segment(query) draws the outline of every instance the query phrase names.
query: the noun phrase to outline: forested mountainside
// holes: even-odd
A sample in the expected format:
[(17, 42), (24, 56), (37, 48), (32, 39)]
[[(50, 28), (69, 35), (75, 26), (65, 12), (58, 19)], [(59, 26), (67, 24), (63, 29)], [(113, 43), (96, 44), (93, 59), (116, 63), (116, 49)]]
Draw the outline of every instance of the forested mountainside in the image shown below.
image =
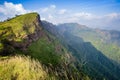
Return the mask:
[(39, 14), (35, 13), (27, 13), (29, 14), (19, 15), (13, 18), (7, 20), (3, 22), (0, 22), (0, 80), (31, 80), (29, 79), (36, 80), (90, 80), (90, 77), (85, 73), (79, 70), (76, 65), (75, 66), (77, 60), (75, 58), (60, 42), (57, 38), (56, 36), (49, 32), (45, 29), (44, 28), (40, 19), (40, 18)]
[[(42, 21), (43, 24), (45, 29), (52, 33), (58, 37), (63, 45), (68, 49), (77, 60), (78, 62), (77, 67), (91, 77), (92, 79), (93, 80), (97, 79), (98, 80), (106, 79), (107, 80), (118, 80), (120, 79), (119, 75), (120, 71), (120, 67), (116, 60), (111, 58), (112, 57), (107, 56), (107, 54), (102, 51), (95, 46), (92, 42), (85, 40), (84, 37), (93, 39), (95, 41), (99, 42), (99, 41), (98, 37), (94, 36), (94, 35), (98, 35), (97, 34), (93, 32), (89, 33), (89, 30), (94, 31), (94, 29), (89, 28), (83, 25), (80, 25), (76, 23), (69, 23), (57, 25), (52, 25), (54, 24), (44, 21)], [(113, 43), (113, 41), (115, 41), (116, 42), (120, 40), (116, 38), (115, 37), (113, 33), (111, 33), (113, 36), (115, 40), (112, 41), (112, 40), (108, 42), (106, 39), (106, 44), (109, 43)], [(106, 38), (105, 36), (109, 37), (108, 36), (107, 34), (105, 35), (103, 34), (104, 37), (102, 38)], [(94, 37), (95, 38), (91, 37), (91, 34), (93, 34)], [(112, 55), (116, 58), (120, 55), (116, 56)], [(107, 50), (108, 48), (108, 50), (111, 48), (106, 47)], [(83, 33), (83, 34), (80, 35), (80, 33)], [(105, 31), (104, 29), (103, 31)], [(77, 33), (78, 31), (79, 33)], [(85, 36), (83, 37), (81, 36)], [(111, 45), (110, 47), (112, 47)]]
[(61, 24), (57, 26), (59, 26), (58, 28), (62, 30), (68, 31), (75, 36), (80, 37), (86, 42), (91, 42), (92, 44), (93, 45), (106, 56), (112, 60), (117, 62), (120, 63), (120, 42), (119, 44), (120, 38), (120, 31), (111, 30), (107, 30), (95, 29), (89, 28), (84, 25), (82, 25), (75, 23), (67, 23), (69, 24), (65, 23), (67, 24)]

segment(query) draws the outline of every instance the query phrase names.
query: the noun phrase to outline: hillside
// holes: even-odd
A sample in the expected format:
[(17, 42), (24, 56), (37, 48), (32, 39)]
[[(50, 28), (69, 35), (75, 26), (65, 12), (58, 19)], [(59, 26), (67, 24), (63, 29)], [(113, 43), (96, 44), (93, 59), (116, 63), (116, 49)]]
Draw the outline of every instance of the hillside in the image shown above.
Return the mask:
[(15, 57), (11, 57), (7, 58), (9, 57), (4, 58), (0, 58), (0, 80), (31, 80), (29, 79), (39, 80), (41, 78), (42, 80), (47, 78), (48, 76), (47, 71), (46, 73), (47, 69), (46, 71), (44, 67), (43, 69), (43, 65), (38, 61), (34, 60), (29, 57), (21, 56), (13, 56)]
[[(83, 36), (87, 38), (91, 37), (91, 39), (93, 38), (92, 37), (88, 35), (92, 35), (90, 33), (86, 35), (85, 34), (84, 36), (84, 32), (89, 32), (89, 30), (93, 30), (89, 28), (84, 25), (80, 25), (76, 23), (71, 23), (61, 24), (56, 26), (56, 25), (51, 25), (51, 24), (51, 23), (43, 21), (42, 23), (44, 24), (44, 28), (50, 32), (55, 32), (55, 34), (53, 33), (55, 35), (59, 38), (61, 42), (72, 54), (77, 60), (78, 62), (77, 61), (76, 65), (78, 68), (79, 69), (84, 72), (92, 78), (92, 80), (105, 80), (103, 79), (110, 80), (119, 80), (120, 67), (116, 63), (111, 60), (112, 59), (106, 56), (106, 55), (101, 52), (101, 50), (97, 49), (96, 46), (94, 46), (91, 42), (87, 41), (82, 37), (81, 38), (79, 33), (81, 33), (83, 33), (83, 34), (80, 35)], [(48, 25), (50, 25), (52, 26), (50, 26), (51, 28), (48, 27)], [(94, 37), (93, 39), (95, 38), (96, 39), (97, 37)], [(79, 31), (79, 32), (78, 34), (77, 32)], [(96, 35), (95, 32), (94, 35)], [(97, 40), (93, 40), (95, 41), (97, 41)], [(51, 30), (56, 30), (54, 31)], [(76, 34), (75, 33), (76, 31)]]
[[(35, 13), (27, 13), (29, 14), (20, 15), (2, 22), (0, 22), (0, 79), (6, 79), (10, 80), (12, 79), (19, 80), (23, 79), (27, 80), (32, 79), (37, 80), (41, 79), (42, 80), (92, 80), (119, 80), (120, 78), (119, 73), (120, 75), (119, 56), (119, 45), (120, 47), (119, 40), (120, 38), (119, 31), (110, 31), (97, 29), (93, 29), (89, 28), (84, 25), (82, 25), (75, 23), (68, 23), (57, 25), (55, 25), (46, 21), (41, 21), (40, 18), (39, 14)], [(113, 53), (115, 54), (117, 55), (113, 55)]]
[(68, 23), (69, 24), (63, 24), (59, 25), (59, 28), (62, 28), (60, 29), (65, 28), (63, 29), (68, 31), (75, 36), (77, 36), (83, 38), (85, 42), (90, 42), (100, 51), (109, 58), (114, 61), (119, 63), (120, 61), (120, 42), (119, 44), (120, 38), (120, 33), (119, 31), (109, 30), (111, 31), (107, 30), (93, 29), (92, 29), (82, 25), (76, 24), (72, 24), (72, 25)]
[[(0, 22), (0, 65), (0, 78), (3, 79), (14, 79), (18, 80), (23, 79), (29, 79), (31, 78), (35, 80), (42, 79), (46, 79), (51, 80), (49, 79), (56, 80), (62, 80), (60, 79), (67, 80), (90, 80), (90, 78), (83, 72), (78, 70), (76, 65), (75, 64), (76, 60), (71, 54), (60, 42), (53, 34), (44, 29), (44, 28), (41, 22), (40, 17), (37, 13), (27, 13), (29, 14), (20, 15), (10, 19), (4, 22)], [(24, 70), (27, 74), (22, 77), (21, 76), (25, 73), (20, 71)], [(3, 74), (7, 72), (7, 74), (3, 75)], [(23, 70), (23, 66), (25, 67)], [(29, 63), (28, 64), (28, 65), (25, 64)], [(31, 69), (29, 70), (26, 69)], [(21, 66), (22, 64), (22, 68)]]

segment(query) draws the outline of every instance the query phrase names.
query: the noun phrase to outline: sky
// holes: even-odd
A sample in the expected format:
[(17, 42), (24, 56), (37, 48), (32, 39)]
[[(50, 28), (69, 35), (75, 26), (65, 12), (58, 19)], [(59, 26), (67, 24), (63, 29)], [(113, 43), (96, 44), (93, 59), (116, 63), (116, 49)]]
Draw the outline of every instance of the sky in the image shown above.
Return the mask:
[(45, 20), (50, 22), (54, 24), (66, 23), (75, 22), (73, 23), (78, 23), (83, 25), (87, 25), (88, 27), (95, 28), (109, 29), (120, 30), (120, 0), (0, 0), (0, 21), (2, 21), (8, 18), (14, 17), (17, 14), (23, 14), (32, 12), (36, 12), (40, 14), (41, 20)]

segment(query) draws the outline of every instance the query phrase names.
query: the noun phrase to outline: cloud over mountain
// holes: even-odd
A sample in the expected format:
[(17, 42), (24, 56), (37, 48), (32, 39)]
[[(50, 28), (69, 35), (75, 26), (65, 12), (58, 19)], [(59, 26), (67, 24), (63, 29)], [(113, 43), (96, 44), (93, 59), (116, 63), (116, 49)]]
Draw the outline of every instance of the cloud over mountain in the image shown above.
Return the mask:
[[(58, 8), (58, 6), (53, 4), (50, 5), (45, 7), (43, 7), (39, 8), (33, 11), (40, 13), (41, 17), (42, 20), (46, 20), (55, 24), (62, 23), (76, 22), (82, 24), (87, 25), (94, 28), (100, 28), (115, 29), (119, 28), (120, 30), (119, 25), (120, 27), (119, 19), (120, 21), (120, 13), (114, 12), (108, 13), (103, 15), (99, 15), (97, 14), (84, 11), (76, 11), (64, 8)], [(25, 9), (23, 5), (21, 4), (15, 4), (11, 2), (4, 2), (4, 4), (2, 5), (0, 5), (0, 20), (3, 20), (9, 18), (7, 17), (12, 17), (16, 15), (17, 14), (22, 14), (27, 13), (32, 11), (34, 10), (29, 10)]]
[(27, 12), (27, 10), (25, 10), (23, 6), (21, 5), (23, 4), (14, 4), (10, 2), (6, 2), (2, 5), (0, 5), (0, 13), (5, 14), (3, 15), (8, 15), (12, 16), (16, 14), (23, 14)]

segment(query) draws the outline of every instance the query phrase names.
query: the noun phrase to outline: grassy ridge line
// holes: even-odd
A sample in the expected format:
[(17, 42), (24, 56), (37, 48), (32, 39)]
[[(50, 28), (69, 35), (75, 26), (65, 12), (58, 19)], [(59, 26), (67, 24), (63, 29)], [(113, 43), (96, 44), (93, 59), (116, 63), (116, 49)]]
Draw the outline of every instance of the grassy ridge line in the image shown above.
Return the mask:
[(38, 22), (35, 22), (39, 16), (37, 13), (28, 13), (30, 14), (26, 14), (18, 16), (9, 20), (4, 22), (0, 22), (0, 50), (2, 50), (4, 45), (3, 43), (2, 45), (2, 40), (6, 39), (10, 41), (12, 40), (18, 42), (19, 42), (23, 41), (26, 36), (30, 34), (34, 33), (36, 28), (35, 29), (35, 24), (33, 24)]
[(2, 38), (7, 38), (5, 37), (14, 38), (15, 41), (20, 41), (28, 34), (34, 33), (35, 29), (35, 25), (33, 23), (36, 19), (38, 15), (37, 13), (28, 13), (30, 14), (21, 15), (23, 16), (18, 16), (8, 21), (2, 22), (0, 24), (0, 34)]

